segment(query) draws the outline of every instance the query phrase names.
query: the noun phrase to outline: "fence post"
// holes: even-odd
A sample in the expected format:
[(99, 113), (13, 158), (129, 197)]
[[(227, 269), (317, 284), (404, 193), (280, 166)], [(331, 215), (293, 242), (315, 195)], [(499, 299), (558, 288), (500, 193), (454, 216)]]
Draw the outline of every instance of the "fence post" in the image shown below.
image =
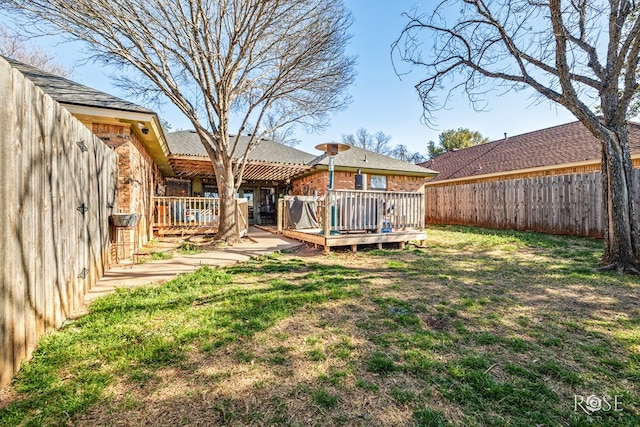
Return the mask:
[(325, 196), (325, 202), (323, 226), (323, 230), (325, 238), (329, 236), (331, 231), (331, 217), (332, 201), (331, 203), (332, 197), (332, 193), (329, 189)]
[(386, 212), (384, 212), (384, 204), (382, 199), (378, 197), (376, 198), (377, 204), (377, 233), (381, 233), (382, 232), (383, 224), (386, 214)]
[(235, 225), (237, 234), (240, 235), (240, 231), (239, 214), (239, 204), (238, 199), (235, 199), (234, 202), (235, 203), (234, 216)]
[(286, 204), (286, 200), (282, 198), (278, 198), (277, 220), (277, 230), (278, 234), (282, 234), (284, 221), (286, 217), (286, 212), (284, 211)]

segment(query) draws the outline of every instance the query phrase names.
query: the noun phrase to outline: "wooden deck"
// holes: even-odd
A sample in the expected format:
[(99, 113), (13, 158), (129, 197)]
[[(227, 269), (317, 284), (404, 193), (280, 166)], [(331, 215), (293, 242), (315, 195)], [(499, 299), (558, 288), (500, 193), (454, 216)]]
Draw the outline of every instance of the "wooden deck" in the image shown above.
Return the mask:
[(427, 237), (425, 231), (414, 230), (394, 231), (386, 233), (356, 233), (333, 235), (325, 236), (320, 229), (295, 230), (286, 229), (282, 231), (284, 236), (316, 245), (323, 246), (325, 253), (330, 252), (330, 247), (351, 246), (352, 251), (357, 252), (357, 245), (372, 244), (377, 244), (380, 250), (385, 243), (400, 243), (401, 247), (411, 241), (419, 241), (422, 246)]
[(154, 234), (158, 236), (176, 235), (185, 236), (191, 235), (210, 234), (215, 234), (219, 228), (216, 226), (193, 226), (189, 224), (176, 224), (171, 226), (155, 225), (154, 228)]
[[(329, 252), (331, 247), (348, 246), (355, 252), (358, 245), (377, 244), (380, 249), (384, 243), (399, 243), (402, 248), (408, 241), (420, 241), (422, 245), (426, 239), (424, 228), (424, 195), (420, 193), (368, 191), (329, 190), (326, 196), (313, 201), (307, 207), (306, 212), (315, 212), (315, 220), (313, 214), (307, 215), (305, 224), (317, 221), (318, 228), (308, 228), (300, 229), (298, 224), (290, 225), (297, 222), (296, 214), (288, 212), (288, 206), (302, 202), (292, 197), (285, 197), (279, 204), (278, 229), (284, 236), (323, 246), (325, 254)], [(291, 216), (291, 222), (287, 216)]]

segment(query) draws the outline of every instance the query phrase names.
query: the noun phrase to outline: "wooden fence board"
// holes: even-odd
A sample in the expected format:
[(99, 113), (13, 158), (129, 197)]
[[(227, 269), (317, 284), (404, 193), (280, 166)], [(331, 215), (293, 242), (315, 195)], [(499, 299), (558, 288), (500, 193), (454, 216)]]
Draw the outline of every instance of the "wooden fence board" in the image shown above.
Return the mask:
[[(12, 265), (6, 265), (1, 273), (2, 280), (0, 282), (0, 312), (5, 314), (0, 316), (0, 378), (9, 378), (13, 372), (13, 352), (11, 323), (7, 320), (13, 314), (12, 287)], [(0, 114), (0, 129), (4, 130), (0, 135), (0, 178), (3, 183), (8, 183), (14, 178), (9, 167), (13, 161), (13, 145), (15, 129), (12, 122), (12, 116), (7, 114)], [(0, 185), (0, 195), (6, 214), (0, 215), (0, 233), (7, 238), (0, 239), (0, 257), (4, 260), (8, 259), (11, 255), (10, 243), (12, 215), (10, 215), (11, 185)], [(11, 105), (13, 98), (13, 87), (10, 79), (0, 79), (0, 105)], [(11, 69), (8, 63), (0, 61), (0, 76), (11, 74)]]
[[(5, 213), (0, 220), (0, 257), (3, 263), (0, 274), (0, 387), (8, 382), (23, 360), (29, 358), (40, 336), (52, 328), (60, 326), (65, 318), (82, 304), (84, 294), (101, 275), (108, 264), (109, 241), (108, 234), (108, 201), (116, 192), (117, 155), (68, 112), (0, 58), (0, 195)], [(91, 210), (83, 216), (77, 209), (82, 199)], [(90, 150), (82, 153), (75, 141), (84, 140)], [(82, 278), (84, 268), (95, 273)]]
[[(550, 233), (596, 237), (603, 237), (603, 220), (601, 175), (598, 171), (590, 173), (532, 177), (513, 180), (482, 182), (449, 186), (427, 186), (425, 190), (425, 218), (427, 223), (455, 224), (483, 226), (508, 229), (529, 230)], [(640, 172), (634, 169), (634, 180), (640, 187)]]

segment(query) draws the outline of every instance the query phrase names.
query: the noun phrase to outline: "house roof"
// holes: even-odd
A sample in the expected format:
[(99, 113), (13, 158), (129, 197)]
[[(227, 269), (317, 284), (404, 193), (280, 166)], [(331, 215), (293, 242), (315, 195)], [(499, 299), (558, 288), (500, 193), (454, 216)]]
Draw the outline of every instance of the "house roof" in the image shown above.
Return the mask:
[[(307, 173), (313, 168), (321, 168), (328, 167), (329, 161), (328, 157), (324, 154), (317, 156), (271, 140), (263, 140), (249, 153), (248, 158), (250, 165), (261, 163), (272, 168), (285, 164), (290, 165), (291, 176)], [(360, 169), (366, 173), (373, 171), (380, 173), (386, 172), (417, 176), (434, 176), (437, 172), (364, 149), (352, 146), (349, 150), (342, 152), (335, 156), (335, 168)], [(167, 139), (170, 151), (173, 158), (174, 170), (184, 169), (185, 165), (179, 163), (177, 158), (183, 156), (208, 158), (207, 154), (199, 139), (198, 135), (192, 130), (175, 132), (168, 134)], [(236, 153), (242, 153), (251, 139), (247, 136), (240, 136)], [(259, 178), (250, 178), (245, 170), (244, 179), (259, 179)], [(265, 173), (266, 168), (261, 168), (260, 173)], [(192, 164), (193, 174), (196, 166)], [(257, 169), (255, 176), (259, 176)], [(277, 179), (275, 178), (261, 178), (263, 179)], [(200, 174), (204, 170), (199, 170)]]
[[(283, 181), (310, 170), (309, 162), (313, 160), (315, 156), (302, 151), (271, 140), (262, 140), (248, 155), (248, 160), (243, 173), (243, 180), (272, 180)], [(192, 130), (167, 133), (167, 140), (171, 154), (170, 162), (176, 175), (186, 177), (192, 176), (215, 177), (212, 165), (198, 135)], [(240, 135), (234, 156), (236, 158), (245, 151), (251, 137)]]
[[(601, 159), (601, 144), (580, 121), (569, 123), (531, 132), (463, 149), (448, 152), (420, 164), (420, 166), (437, 170), (441, 173), (429, 181), (432, 182), (506, 172)], [(640, 151), (640, 124), (630, 122), (628, 127), (631, 152)]]
[(9, 58), (3, 57), (10, 63), (12, 67), (18, 70), (37, 86), (59, 103), (78, 105), (116, 110), (154, 114), (154, 112), (146, 108), (70, 80), (66, 78), (52, 74)]
[[(249, 160), (278, 163), (307, 164), (313, 160), (315, 156), (292, 147), (270, 140), (262, 140), (248, 155)], [(209, 158), (196, 132), (192, 130), (174, 132), (167, 134), (167, 140), (171, 154), (175, 156), (195, 156)], [(247, 145), (251, 138), (248, 136), (239, 136), (238, 143), (234, 156), (236, 158), (246, 150)], [(235, 137), (231, 136), (232, 142)]]
[(160, 122), (155, 112), (146, 108), (56, 75), (44, 71), (9, 58), (3, 58), (15, 69), (23, 75), (46, 94), (66, 108), (73, 116), (84, 122), (115, 122), (129, 124), (164, 175), (173, 175), (167, 156), (168, 149)]
[[(401, 172), (408, 175), (429, 176), (433, 176), (439, 172), (387, 156), (354, 146), (350, 146), (348, 150), (338, 153), (334, 158), (334, 164), (336, 168), (353, 168), (368, 171), (374, 170), (380, 172)], [(329, 157), (325, 154), (314, 159), (311, 163), (312, 166), (324, 165), (329, 166)]]

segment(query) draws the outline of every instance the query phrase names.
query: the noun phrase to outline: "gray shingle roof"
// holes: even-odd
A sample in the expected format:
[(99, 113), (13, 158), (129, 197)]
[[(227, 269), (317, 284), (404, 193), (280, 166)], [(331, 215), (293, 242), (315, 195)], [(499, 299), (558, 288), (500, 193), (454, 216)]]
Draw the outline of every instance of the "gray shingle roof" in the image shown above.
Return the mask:
[[(249, 160), (280, 163), (307, 164), (313, 160), (315, 156), (292, 147), (269, 140), (263, 140), (249, 153), (248, 158)], [(207, 157), (208, 156), (197, 134), (191, 130), (168, 133), (166, 136), (169, 148), (172, 155), (181, 155)], [(245, 149), (250, 140), (249, 136), (240, 136), (234, 157), (238, 157)]]
[[(352, 146), (349, 150), (339, 153), (335, 158), (335, 167), (370, 169), (393, 172), (405, 172), (413, 175), (430, 176), (436, 174), (437, 172), (364, 149)], [(323, 165), (328, 166), (329, 160), (326, 155), (317, 156), (270, 140), (262, 140), (251, 152), (248, 156), (249, 160), (279, 163), (303, 164), (312, 166)], [(171, 155), (181, 155), (207, 157), (207, 154), (194, 130), (172, 132), (166, 135)], [(236, 154), (243, 152), (250, 138), (246, 136), (241, 136)]]
[(5, 57), (12, 67), (20, 72), (48, 95), (58, 102), (62, 103), (108, 109), (152, 114), (156, 113), (146, 108), (70, 80), (44, 71), (39, 69)]
[[(351, 146), (349, 150), (341, 152), (335, 156), (334, 163), (337, 168), (341, 167), (367, 169), (374, 169), (383, 171), (404, 172), (426, 176), (435, 175), (437, 172), (418, 165), (412, 164), (384, 155), (357, 147)], [(315, 165), (329, 165), (329, 158), (325, 155), (321, 155), (310, 164)]]

